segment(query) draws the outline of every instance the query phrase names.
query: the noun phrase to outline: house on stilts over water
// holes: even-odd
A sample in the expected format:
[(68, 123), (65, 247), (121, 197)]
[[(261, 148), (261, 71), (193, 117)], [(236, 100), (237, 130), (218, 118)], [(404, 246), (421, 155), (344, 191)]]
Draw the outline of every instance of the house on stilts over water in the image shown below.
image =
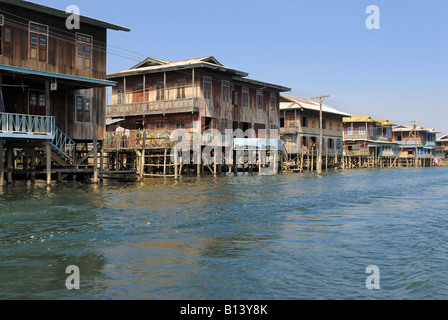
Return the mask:
[[(316, 165), (318, 154), (319, 139), (320, 131), (320, 104), (316, 102), (304, 99), (282, 95), (280, 99), (280, 117), (281, 135), (287, 155), (287, 159), (284, 163), (285, 169), (289, 171), (312, 171), (316, 169)], [(322, 105), (322, 141), (323, 167), (326, 169), (340, 167), (342, 162), (343, 150), (343, 118), (351, 116), (346, 113), (325, 105)]]
[(1, 0), (0, 5), (0, 142), (0, 186), (6, 181), (10, 183), (17, 179), (45, 179), (49, 185), (53, 177), (59, 179), (72, 179), (82, 176), (86, 179), (97, 178), (97, 152), (105, 135), (106, 87), (115, 85), (114, 82), (106, 80), (106, 52), (107, 30), (130, 31), (122, 27), (79, 15), (79, 29), (68, 29), (66, 23), (70, 14), (63, 11), (26, 1)]
[(344, 168), (388, 167), (392, 165), (399, 154), (399, 144), (394, 141), (392, 131), (395, 124), (386, 119), (373, 119), (369, 116), (354, 116), (345, 118), (344, 119)]
[[(248, 78), (248, 73), (227, 67), (222, 64), (212, 56), (203, 57), (173, 62), (149, 57), (131, 69), (107, 75), (107, 79), (118, 83), (112, 92), (112, 103), (107, 107), (108, 129), (105, 145), (110, 170), (137, 170), (142, 178), (154, 176), (177, 176), (185, 172), (199, 174), (206, 172), (215, 174), (224, 172), (253, 171), (276, 166), (278, 153), (274, 149), (282, 149), (282, 144), (279, 139), (280, 119), (279, 103), (280, 93), (291, 90), (282, 86), (254, 80)], [(260, 153), (266, 153), (267, 157), (260, 157)]]

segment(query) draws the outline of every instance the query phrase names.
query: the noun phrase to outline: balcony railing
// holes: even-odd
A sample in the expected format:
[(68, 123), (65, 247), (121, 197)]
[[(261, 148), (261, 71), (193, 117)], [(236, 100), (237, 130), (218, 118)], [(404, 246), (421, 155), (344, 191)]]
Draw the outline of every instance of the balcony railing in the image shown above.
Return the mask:
[(141, 115), (147, 115), (164, 113), (166, 114), (170, 113), (191, 112), (197, 111), (198, 105), (198, 98), (190, 98), (188, 99), (167, 100), (159, 101), (145, 102), (125, 104), (113, 105), (109, 105), (106, 112), (108, 117), (136, 116)]
[(51, 140), (55, 137), (55, 118), (50, 116), (30, 115), (6, 113), (0, 113), (0, 136), (8, 135), (8, 137), (15, 137), (19, 138), (24, 135), (28, 138), (32, 138), (32, 137)]
[(367, 150), (353, 150), (351, 151), (344, 151), (344, 155), (347, 156), (370, 156), (370, 152)]
[(420, 139), (416, 140), (410, 140), (394, 141), (401, 145), (412, 146), (422, 146), (422, 143)]
[(367, 133), (365, 134), (348, 134), (344, 133), (344, 140), (368, 140), (369, 138)]

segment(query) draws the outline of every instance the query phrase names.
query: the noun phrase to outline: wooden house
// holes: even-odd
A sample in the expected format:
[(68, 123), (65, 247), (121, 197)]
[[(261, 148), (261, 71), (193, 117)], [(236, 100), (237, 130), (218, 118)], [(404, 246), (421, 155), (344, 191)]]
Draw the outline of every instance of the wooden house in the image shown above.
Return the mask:
[(436, 142), (437, 142), (436, 136), (439, 132), (432, 128), (427, 128), (416, 126), (399, 126), (393, 129), (393, 141), (400, 145), (400, 158), (407, 159), (415, 159), (419, 160), (419, 165), (424, 166), (432, 166), (432, 159), (436, 156), (437, 152)]
[[(280, 117), (281, 137), (284, 143), (290, 162), (292, 161), (298, 164), (305, 161), (309, 165), (308, 159), (311, 155), (314, 159), (317, 155), (320, 131), (320, 106), (317, 102), (290, 96), (282, 95), (280, 98)], [(338, 163), (343, 153), (343, 118), (351, 116), (346, 113), (327, 106), (323, 104), (322, 111), (322, 128), (323, 140), (322, 149), (325, 162)]]
[[(398, 144), (393, 141), (393, 136), (392, 131), (395, 124), (386, 119), (373, 119), (368, 116), (351, 116), (353, 117), (343, 119), (344, 125), (344, 156), (354, 160), (357, 167), (384, 165), (391, 162), (392, 159), (398, 155)], [(355, 165), (352, 162), (349, 166)]]
[(112, 102), (107, 108), (107, 117), (113, 119), (123, 119), (120, 124), (125, 128), (131, 130), (145, 130), (157, 134), (167, 134), (176, 129), (182, 128), (191, 132), (195, 130), (201, 134), (210, 129), (216, 129), (224, 134), (225, 130), (246, 129), (254, 129), (257, 135), (261, 129), (279, 129), (280, 125), (279, 110), (279, 93), (291, 90), (282, 86), (254, 80), (247, 78), (248, 73), (226, 67), (211, 56), (172, 62), (153, 58), (149, 58), (128, 70), (107, 75), (108, 80), (117, 82), (117, 86), (113, 88), (112, 97)]
[[(118, 84), (112, 91), (111, 104), (107, 106), (108, 130), (106, 148), (109, 152), (111, 169), (136, 169), (142, 177), (158, 175), (171, 175), (175, 177), (184, 170), (194, 169), (199, 175), (207, 167), (215, 174), (220, 171), (223, 165), (238, 171), (237, 164), (229, 149), (252, 148), (253, 139), (275, 139), (279, 141), (280, 120), (279, 101), (281, 92), (290, 91), (286, 87), (255, 80), (248, 78), (248, 73), (227, 67), (222, 64), (212, 56), (203, 57), (173, 62), (154, 58), (148, 58), (130, 69), (107, 75), (107, 79)], [(190, 156), (182, 160), (185, 165), (178, 167), (169, 156), (175, 143), (169, 138), (178, 129), (190, 135)], [(206, 157), (214, 157), (213, 168), (203, 163), (203, 150), (211, 145), (220, 150), (205, 151)], [(230, 134), (234, 137), (247, 139), (231, 139)], [(220, 152), (224, 147), (228, 152)], [(126, 164), (119, 158), (126, 159)]]
[(448, 135), (445, 135), (437, 139), (436, 145), (439, 149), (439, 155), (444, 158), (448, 158)]
[[(68, 29), (66, 23), (69, 14), (64, 11), (26, 1), (1, 0), (0, 6), (0, 159), (6, 158), (8, 181), (11, 182), (13, 173), (31, 173), (33, 176), (40, 171), (35, 166), (45, 165), (48, 184), (51, 180), (51, 173), (60, 168), (59, 174), (76, 171), (82, 163), (77, 156), (79, 150), (84, 156), (92, 150), (92, 142), (103, 140), (105, 129), (106, 87), (115, 85), (114, 82), (106, 80), (106, 46), (108, 29), (114, 30), (129, 31), (125, 28), (79, 15), (80, 29)], [(0, 161), (0, 182), (2, 184), (5, 170), (4, 161)], [(93, 150), (98, 146), (94, 142)]]

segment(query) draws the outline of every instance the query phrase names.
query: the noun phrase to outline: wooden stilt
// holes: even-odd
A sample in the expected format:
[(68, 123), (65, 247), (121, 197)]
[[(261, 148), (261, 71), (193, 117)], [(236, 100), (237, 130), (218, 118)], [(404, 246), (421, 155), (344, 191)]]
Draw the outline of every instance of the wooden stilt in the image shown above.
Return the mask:
[(4, 159), (5, 154), (4, 151), (4, 139), (0, 139), (0, 187), (3, 187), (4, 183), (4, 172), (5, 174)]
[(8, 184), (12, 184), (13, 182), (13, 176), (12, 172), (13, 168), (13, 148), (12, 148), (8, 146), (7, 151), (7, 182)]
[(51, 148), (50, 141), (47, 141), (46, 146), (46, 168), (47, 186), (51, 185)]
[(104, 146), (104, 142), (101, 142), (100, 147), (100, 177), (100, 181), (102, 182), (104, 178), (104, 176), (102, 172), (104, 171), (104, 149), (103, 151)]

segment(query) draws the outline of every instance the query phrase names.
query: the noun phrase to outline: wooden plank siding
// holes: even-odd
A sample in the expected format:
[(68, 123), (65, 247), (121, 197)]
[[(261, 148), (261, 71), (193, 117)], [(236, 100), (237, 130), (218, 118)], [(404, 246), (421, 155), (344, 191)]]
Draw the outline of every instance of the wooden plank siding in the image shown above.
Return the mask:
[[(54, 74), (85, 78), (106, 80), (106, 52), (107, 28), (81, 22), (81, 30), (70, 30), (66, 28), (66, 19), (49, 13), (28, 9), (8, 3), (0, 2), (0, 13), (4, 18), (4, 23), (1, 28), (2, 36), (0, 65), (44, 72)], [(91, 110), (98, 110), (96, 115), (99, 140), (103, 138), (105, 131), (106, 90), (103, 85), (95, 85), (91, 83), (85, 83), (81, 80), (57, 80), (57, 90), (50, 92), (50, 115), (55, 117), (57, 126), (74, 140), (89, 141), (93, 139), (93, 121), (79, 122), (76, 118), (76, 97), (79, 93), (78, 89), (86, 89), (94, 87), (92, 93)], [(45, 76), (32, 76), (21, 73), (7, 72), (1, 72), (5, 80), (3, 90), (5, 101), (6, 112), (29, 114), (40, 114), (42, 110), (30, 105), (30, 92), (45, 92), (45, 82), (53, 79), (51, 75)], [(33, 52), (31, 33), (30, 23), (36, 24), (49, 32), (41, 41), (40, 34), (37, 38), (37, 53)], [(78, 35), (82, 35), (84, 40), (91, 39), (91, 44), (80, 41)], [(4, 37), (6, 31), (11, 36), (10, 41)], [(46, 54), (42, 56), (44, 51), (41, 46), (46, 46)], [(13, 85), (17, 86), (24, 85), (23, 88), (10, 87)], [(31, 56), (35, 54), (39, 54), (36, 60)], [(79, 51), (78, 44), (84, 45)], [(78, 51), (83, 53), (81, 59)]]
[[(108, 79), (118, 83), (112, 90), (111, 104), (108, 108), (107, 116), (111, 118), (125, 118), (121, 125), (128, 129), (133, 130), (145, 123), (142, 129), (149, 130), (160, 129), (155, 127), (155, 123), (163, 121), (166, 129), (175, 129), (181, 127), (193, 131), (198, 120), (202, 133), (207, 129), (218, 129), (223, 135), (228, 130), (249, 128), (256, 129), (279, 129), (280, 122), (279, 101), (280, 89), (267, 85), (255, 84), (245, 79), (241, 80), (235, 75), (204, 67), (194, 68), (186, 68), (182, 70), (163, 70), (163, 66), (157, 71), (151, 70), (139, 72), (139, 68), (128, 70), (130, 74), (109, 74)], [(242, 106), (243, 88), (247, 88), (249, 92), (249, 104), (246, 108)], [(257, 109), (257, 90), (261, 90), (263, 97), (263, 104), (261, 109)], [(276, 101), (271, 111), (271, 95)], [(210, 89), (211, 96), (207, 96)], [(160, 109), (156, 104), (162, 105)]]

